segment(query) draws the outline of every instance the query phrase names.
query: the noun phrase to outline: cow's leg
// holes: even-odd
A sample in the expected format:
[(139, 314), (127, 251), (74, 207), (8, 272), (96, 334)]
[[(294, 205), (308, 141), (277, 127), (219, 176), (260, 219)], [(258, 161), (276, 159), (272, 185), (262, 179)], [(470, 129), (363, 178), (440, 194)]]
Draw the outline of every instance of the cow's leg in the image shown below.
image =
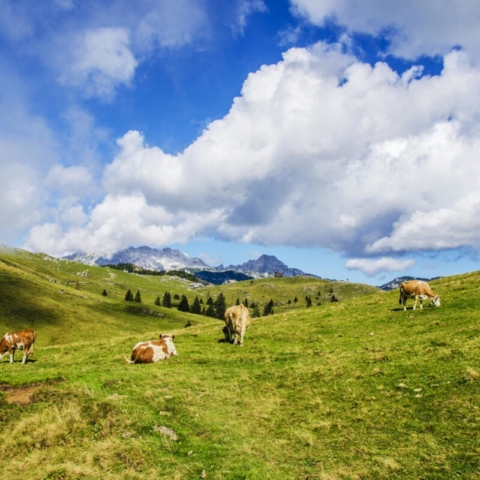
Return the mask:
[(22, 360), (22, 364), (26, 364), (28, 360), (28, 353), (26, 352), (24, 352)]
[(13, 364), (14, 362), (14, 357), (15, 351), (14, 349), (9, 352), (10, 356), (10, 363)]
[(240, 338), (240, 346), (243, 346), (243, 342), (246, 329), (246, 327), (243, 327), (241, 331)]

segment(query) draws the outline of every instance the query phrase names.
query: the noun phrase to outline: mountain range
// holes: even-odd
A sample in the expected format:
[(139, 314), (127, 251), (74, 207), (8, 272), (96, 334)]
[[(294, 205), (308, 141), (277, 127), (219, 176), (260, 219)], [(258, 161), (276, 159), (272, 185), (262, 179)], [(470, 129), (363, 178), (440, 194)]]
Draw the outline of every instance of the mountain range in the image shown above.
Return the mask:
[[(279, 275), (287, 277), (300, 276), (306, 276), (319, 277), (288, 266), (273, 255), (261, 255), (257, 260), (250, 260), (242, 264), (235, 265), (211, 267), (199, 258), (190, 258), (179, 250), (168, 248), (158, 249), (145, 246), (135, 247), (133, 246), (115, 253), (110, 257), (106, 257), (93, 253), (85, 253), (79, 252), (69, 255), (63, 258), (89, 265), (105, 266), (111, 264), (115, 265), (123, 263), (130, 263), (144, 269), (158, 271), (185, 270), (203, 280), (211, 283), (218, 284), (233, 280), (238, 281)], [(398, 288), (401, 282), (415, 278), (408, 276), (403, 276), (377, 287), (386, 291)], [(433, 280), (441, 277), (436, 277), (431, 279), (417, 278), (419, 280)]]
[(267, 277), (276, 275), (287, 276), (316, 276), (294, 268), (290, 268), (274, 256), (270, 255), (262, 255), (256, 260), (251, 260), (239, 265), (235, 265), (212, 267), (208, 265), (199, 258), (190, 258), (179, 250), (169, 248), (157, 249), (146, 246), (130, 247), (115, 253), (110, 257), (105, 257), (98, 254), (78, 252), (64, 257), (69, 260), (91, 265), (105, 266), (111, 264), (131, 263), (145, 269), (159, 271), (186, 270), (204, 280), (214, 283), (222, 283), (228, 280), (243, 280), (251, 278)]

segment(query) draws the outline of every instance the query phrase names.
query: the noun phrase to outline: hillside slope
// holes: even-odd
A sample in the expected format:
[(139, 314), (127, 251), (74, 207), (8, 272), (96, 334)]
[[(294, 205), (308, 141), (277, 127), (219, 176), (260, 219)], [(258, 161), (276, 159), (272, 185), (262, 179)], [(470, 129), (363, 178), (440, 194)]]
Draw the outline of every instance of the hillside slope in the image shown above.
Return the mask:
[[(338, 303), (326, 302), (308, 309), (299, 308), (254, 320), (247, 331), (244, 348), (222, 343), (221, 322), (199, 316), (181, 314), (183, 319), (169, 329), (175, 334), (178, 357), (154, 365), (124, 365), (120, 355), (128, 354), (135, 341), (158, 335), (156, 319), (97, 311), (97, 321), (125, 322), (125, 329), (106, 329), (103, 336), (93, 335), (74, 342), (74, 334), (65, 334), (66, 344), (39, 342), (52, 324), (38, 322), (39, 344), (33, 361), (24, 366), (0, 361), (0, 449), (4, 476), (13, 476), (21, 470), (23, 478), (106, 478), (109, 479), (177, 478), (177, 479), (475, 479), (480, 475), (478, 451), (480, 437), (480, 272), (430, 282), (433, 290), (443, 298), (441, 306), (405, 311), (398, 304), (398, 293), (377, 291), (367, 295), (351, 295)], [(69, 320), (71, 331), (77, 329), (96, 309), (77, 301)], [(32, 280), (35, 296), (48, 296), (50, 281), (45, 276), (50, 269), (39, 260), (38, 280)], [(30, 386), (33, 404), (20, 406), (6, 400), (21, 387)], [(268, 285), (234, 284), (227, 287), (247, 290), (253, 297), (273, 289)], [(288, 295), (309, 285), (279, 283)], [(56, 322), (64, 322), (62, 304), (51, 306)], [(11, 297), (9, 309), (19, 309), (9, 315), (30, 314)], [(137, 279), (143, 292), (154, 294), (150, 279)], [(112, 287), (112, 303), (117, 296), (121, 300), (120, 280)], [(97, 294), (88, 293), (88, 284), (82, 285), (81, 293), (94, 302)], [(184, 315), (198, 323), (184, 329)], [(58, 281), (77, 276), (60, 271)], [(73, 296), (77, 291), (73, 284), (68, 292)], [(104, 271), (90, 273), (91, 276), (107, 274)], [(234, 298), (233, 290), (224, 294)]]

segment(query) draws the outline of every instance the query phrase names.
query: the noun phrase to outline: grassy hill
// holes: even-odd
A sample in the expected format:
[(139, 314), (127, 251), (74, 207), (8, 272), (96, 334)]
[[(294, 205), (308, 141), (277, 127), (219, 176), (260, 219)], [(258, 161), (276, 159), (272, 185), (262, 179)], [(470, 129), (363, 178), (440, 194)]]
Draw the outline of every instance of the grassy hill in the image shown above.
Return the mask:
[[(479, 272), (432, 281), (432, 289), (441, 296), (443, 306), (403, 311), (398, 303), (398, 292), (383, 292), (368, 286), (300, 278), (258, 280), (193, 291), (178, 278), (145, 277), (67, 262), (25, 252), (15, 255), (0, 254), (0, 327), (3, 331), (33, 326), (38, 331), (34, 360), (23, 367), (20, 354), (13, 366), (4, 358), (0, 364), (0, 471), (6, 476), (20, 475), (26, 479), (104, 478), (245, 479), (479, 479), (480, 400), (480, 339)], [(206, 298), (223, 292), (229, 304), (247, 298), (260, 302), (274, 299), (276, 315), (255, 319), (247, 331), (244, 348), (222, 343), (221, 321), (152, 305), (157, 294), (167, 291)], [(153, 365), (125, 365), (121, 360), (138, 340), (152, 338), (164, 331), (174, 333), (179, 356)], [(126, 290), (141, 291), (143, 313), (129, 311), (123, 298)], [(31, 395), (32, 403), (23, 406), (8, 401), (22, 393)], [(315, 301), (312, 308), (303, 308), (306, 293)], [(340, 301), (328, 302), (331, 288)], [(296, 295), (300, 302), (287, 304)], [(184, 329), (188, 319), (194, 326)]]

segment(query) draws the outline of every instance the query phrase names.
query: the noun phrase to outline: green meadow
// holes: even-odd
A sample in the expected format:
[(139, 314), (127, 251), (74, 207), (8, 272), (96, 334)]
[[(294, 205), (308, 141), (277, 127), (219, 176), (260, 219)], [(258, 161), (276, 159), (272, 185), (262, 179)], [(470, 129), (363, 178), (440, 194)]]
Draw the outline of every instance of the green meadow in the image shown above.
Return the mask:
[[(22, 251), (0, 254), (0, 333), (32, 327), (37, 331), (35, 354), (25, 366), (18, 351), (13, 366), (5, 356), (0, 363), (0, 472), (4, 478), (41, 479), (323, 479), (480, 479), (480, 272), (436, 280), (429, 285), (441, 298), (441, 308), (426, 307), (403, 311), (398, 302), (398, 291), (383, 292), (376, 288), (344, 282), (330, 282), (308, 277), (261, 279), (194, 290), (180, 277), (142, 276), (108, 268), (92, 267)], [(273, 299), (275, 314), (253, 319), (242, 348), (224, 343), (221, 320), (155, 305), (155, 298), (167, 291), (174, 295), (186, 295), (190, 303), (198, 296), (204, 302), (223, 293), (229, 306), (237, 299), (262, 306)], [(120, 357), (129, 355), (134, 344), (168, 332), (174, 334), (178, 356), (152, 365), (126, 365)], [(125, 302), (124, 297), (127, 290), (141, 293), (142, 302)], [(312, 307), (306, 309), (305, 296), (312, 298)], [(339, 302), (329, 301), (333, 293)]]

